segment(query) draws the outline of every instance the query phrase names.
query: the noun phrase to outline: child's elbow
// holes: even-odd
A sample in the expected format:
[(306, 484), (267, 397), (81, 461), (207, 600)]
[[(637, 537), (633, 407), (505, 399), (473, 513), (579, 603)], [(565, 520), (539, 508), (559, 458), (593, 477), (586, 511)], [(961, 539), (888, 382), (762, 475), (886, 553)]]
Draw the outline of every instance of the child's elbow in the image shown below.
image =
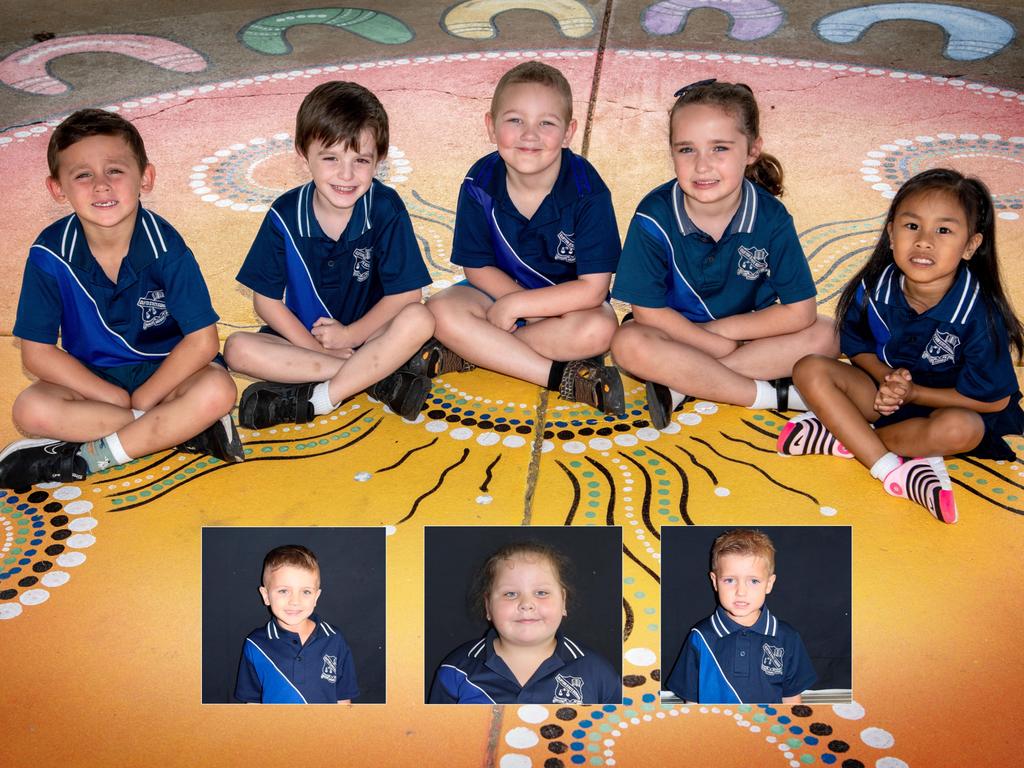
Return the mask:
[(201, 357), (211, 361), (220, 352), (220, 341), (215, 324), (211, 324), (188, 335), (190, 345), (193, 349), (197, 357)]

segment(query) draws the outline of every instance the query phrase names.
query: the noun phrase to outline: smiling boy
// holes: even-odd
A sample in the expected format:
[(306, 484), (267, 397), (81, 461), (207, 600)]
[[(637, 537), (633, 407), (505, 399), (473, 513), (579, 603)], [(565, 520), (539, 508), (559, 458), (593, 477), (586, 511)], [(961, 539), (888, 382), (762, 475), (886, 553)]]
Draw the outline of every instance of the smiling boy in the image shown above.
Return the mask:
[(283, 545), (272, 550), (265, 556), (260, 591), (264, 604), (270, 608), (272, 617), (267, 624), (255, 630), (247, 637), (240, 662), (235, 691), (236, 700), (248, 703), (348, 703), (360, 694), (351, 652), (342, 634), (313, 612), (321, 592), (319, 564), (315, 555), (308, 548), (298, 545)]
[(224, 461), (242, 461), (244, 452), (230, 417), (237, 391), (224, 366), (215, 362), (219, 347), (215, 311), (195, 257), (171, 224), (140, 205), (140, 195), (151, 191), (156, 177), (138, 130), (121, 116), (95, 108), (75, 112), (56, 127), (49, 143), (47, 189), (56, 202), (70, 205), (74, 212), (46, 228), (29, 249), (13, 335), (21, 340), (22, 365), (38, 379), (18, 396), (11, 411), (15, 427), (34, 438), (18, 441), (0, 452), (0, 487), (20, 489), (42, 482), (80, 480), (92, 473), (176, 445), (184, 451), (209, 453)]
[(463, 183), (458, 202), (451, 262), (465, 268), (466, 280), (432, 297), (427, 303), (437, 322), (435, 336), (452, 354), (442, 355), (443, 364), (426, 370), (427, 375), (463, 370), (467, 362), (557, 391), (565, 400), (583, 402), (606, 413), (621, 414), (624, 408), (623, 384), (616, 368), (601, 364), (618, 322), (606, 299), (621, 248), (609, 191), (591, 164), (568, 149), (576, 129), (570, 85), (558, 69), (532, 60), (510, 69), (499, 81), (484, 120), (488, 136), (498, 149), (474, 163)]
[(388, 154), (389, 130), (387, 114), (375, 95), (357, 83), (334, 81), (319, 85), (304, 98), (296, 119), (295, 148), (311, 176), (311, 182), (286, 192), (273, 203), (236, 278), (253, 292), (254, 310), (266, 325), (257, 332), (237, 332), (226, 339), (225, 356), (231, 369), (261, 380), (245, 388), (239, 406), (239, 424), (256, 430), (282, 423), (304, 423), (334, 410), (345, 399), (364, 390), (408, 420), (417, 417), (431, 385), (427, 377), (400, 368), (432, 334), (435, 320), (421, 302), (421, 288), (431, 282), (400, 195), (374, 178), (379, 162)]
[(710, 578), (719, 603), (717, 611), (691, 629), (678, 660), (666, 682), (666, 688), (685, 701), (707, 704), (747, 703), (752, 704), (782, 703), (801, 704), (801, 693), (816, 681), (817, 676), (800, 636), (792, 626), (778, 619), (763, 605), (775, 582), (775, 548), (768, 536), (758, 530), (736, 529), (725, 532), (715, 539), (712, 549)]

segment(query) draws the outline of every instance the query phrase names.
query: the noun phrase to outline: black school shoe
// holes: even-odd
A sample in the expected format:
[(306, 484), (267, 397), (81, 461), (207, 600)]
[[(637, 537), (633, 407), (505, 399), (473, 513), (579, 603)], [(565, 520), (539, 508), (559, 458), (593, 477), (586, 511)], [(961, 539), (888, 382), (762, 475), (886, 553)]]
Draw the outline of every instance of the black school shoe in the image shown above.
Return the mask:
[(178, 450), (188, 453), (209, 455), (227, 463), (235, 463), (244, 461), (244, 450), (239, 435), (229, 413), (202, 432), (177, 446)]
[(311, 422), (315, 416), (310, 398), (317, 383), (292, 384), (271, 382), (255, 382), (244, 390), (240, 401), (238, 419), (239, 425), (252, 429), (261, 429), (280, 424), (301, 424)]
[(596, 408), (606, 413), (621, 417), (625, 415), (624, 392), (621, 377), (616, 367), (599, 364), (594, 359), (567, 361), (559, 388), (559, 394), (564, 400), (580, 402)]
[(403, 365), (400, 369), (419, 376), (430, 378), (452, 372), (465, 372), (473, 370), (476, 366), (470, 363), (436, 339), (431, 337), (412, 358)]
[(384, 403), (403, 418), (410, 421), (416, 419), (428, 396), (432, 385), (430, 380), (427, 376), (415, 374), (407, 370), (399, 369), (370, 387), (366, 391), (371, 397)]
[(647, 381), (645, 387), (648, 411), (651, 423), (656, 429), (661, 430), (668, 426), (671, 421), (671, 414), (680, 409), (686, 403), (695, 399), (686, 395), (677, 407), (672, 408), (672, 397), (669, 387), (652, 381)]
[(37, 483), (50, 482), (70, 482), (83, 480), (88, 473), (88, 464), (78, 453), (81, 443), (64, 442), (50, 439), (27, 439), (14, 442), (0, 452), (0, 487), (15, 489), (26, 489)]

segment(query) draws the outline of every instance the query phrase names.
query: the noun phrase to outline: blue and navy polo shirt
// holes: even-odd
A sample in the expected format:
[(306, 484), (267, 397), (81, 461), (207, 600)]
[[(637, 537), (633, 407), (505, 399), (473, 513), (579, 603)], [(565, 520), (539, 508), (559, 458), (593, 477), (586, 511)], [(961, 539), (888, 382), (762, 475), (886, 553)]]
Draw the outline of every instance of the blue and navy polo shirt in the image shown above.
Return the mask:
[(670, 307), (697, 323), (763, 309), (775, 303), (790, 304), (816, 297), (816, 287), (788, 210), (766, 190), (745, 178), (742, 188), (740, 205), (720, 240), (716, 241), (694, 224), (685, 210), (684, 195), (675, 179), (651, 191), (640, 203), (629, 227), (612, 293), (613, 297), (637, 306), (652, 308)]
[(121, 264), (116, 283), (112, 283), (92, 254), (79, 218), (74, 213), (46, 227), (31, 247), (27, 259), (13, 334), (20, 338), (44, 344), (56, 344), (59, 335), (63, 349), (88, 366), (99, 369), (162, 362), (185, 335), (214, 324), (219, 319), (212, 306), (208, 290), (195, 257), (175, 229), (166, 220), (139, 205), (127, 254)]
[(527, 219), (516, 208), (507, 191), (507, 168), (497, 152), (484, 156), (472, 166), (461, 187), (457, 209), (451, 261), (463, 267), (475, 268), (496, 266), (525, 288), (532, 289), (568, 282), (584, 274), (615, 272), (621, 248), (610, 192), (591, 163), (567, 149), (562, 149), (559, 173), (553, 187), (531, 218)]
[(859, 354), (872, 353), (891, 368), (908, 368), (915, 383), (934, 388), (952, 388), (965, 396), (984, 402), (992, 402), (1018, 392), (1007, 330), (996, 314), (990, 322), (989, 305), (967, 263), (963, 262), (950, 289), (938, 304), (920, 314), (909, 305), (903, 291), (904, 275), (893, 263), (889, 265), (871, 289), (862, 282), (841, 326), (841, 351), (851, 358)]
[(818, 679), (800, 636), (792, 626), (778, 619), (765, 607), (754, 626), (746, 627), (734, 622), (721, 607), (690, 630), (679, 658), (666, 683), (666, 688), (688, 702), (724, 704), (745, 703), (753, 704), (780, 703), (782, 698), (801, 694)]
[(447, 656), (437, 670), (429, 695), (428, 703), (455, 704), (471, 703), (488, 704), (590, 704), (621, 703), (621, 677), (608, 661), (560, 633), (556, 634), (556, 648), (554, 654), (543, 662), (525, 686), (521, 686), (502, 658), (495, 653), (493, 644), (498, 634), (492, 627), (482, 639), (464, 644)]
[(384, 296), (421, 288), (431, 282), (415, 237), (409, 215), (398, 193), (374, 179), (367, 191), (354, 205), (349, 222), (337, 242), (325, 234), (316, 218), (313, 207), (315, 188), (313, 181), (286, 192), (273, 203), (260, 228), (236, 279), (248, 288), (271, 299), (281, 299), (308, 330), (320, 317), (331, 317), (346, 326), (361, 318)]
[(240, 662), (234, 697), (242, 702), (272, 704), (334, 703), (357, 698), (359, 691), (352, 654), (342, 634), (315, 614), (311, 614), (316, 627), (303, 646), (300, 642), (298, 634), (282, 629), (273, 617), (266, 625), (255, 630), (246, 638)]

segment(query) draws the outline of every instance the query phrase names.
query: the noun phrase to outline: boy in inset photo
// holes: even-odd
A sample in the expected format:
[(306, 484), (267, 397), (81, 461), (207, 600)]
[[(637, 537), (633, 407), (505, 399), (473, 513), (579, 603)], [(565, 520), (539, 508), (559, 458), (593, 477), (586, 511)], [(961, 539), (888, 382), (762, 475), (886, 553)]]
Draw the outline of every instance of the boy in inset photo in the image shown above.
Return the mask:
[(313, 611), (321, 594), (319, 564), (313, 552), (301, 545), (284, 545), (271, 550), (264, 558), (262, 584), (259, 591), (272, 616), (267, 624), (252, 631), (245, 641), (238, 672), (235, 694), (237, 700), (248, 703), (349, 703), (360, 694), (352, 654), (342, 634)]
[[(715, 538), (711, 547), (709, 579), (718, 605), (711, 615), (693, 625), (682, 641), (682, 647), (665, 683), (666, 689), (687, 702), (725, 704), (729, 703), (800, 704), (804, 693), (818, 681), (819, 675), (797, 628), (776, 616), (766, 603), (777, 582), (775, 545), (767, 534), (759, 530), (741, 529), (726, 530)], [(669, 583), (662, 588), (666, 603), (684, 592), (670, 573)], [(667, 636), (663, 640), (663, 654), (666, 661), (674, 658), (675, 646)], [(667, 545), (666, 556), (681, 556), (680, 551)]]

